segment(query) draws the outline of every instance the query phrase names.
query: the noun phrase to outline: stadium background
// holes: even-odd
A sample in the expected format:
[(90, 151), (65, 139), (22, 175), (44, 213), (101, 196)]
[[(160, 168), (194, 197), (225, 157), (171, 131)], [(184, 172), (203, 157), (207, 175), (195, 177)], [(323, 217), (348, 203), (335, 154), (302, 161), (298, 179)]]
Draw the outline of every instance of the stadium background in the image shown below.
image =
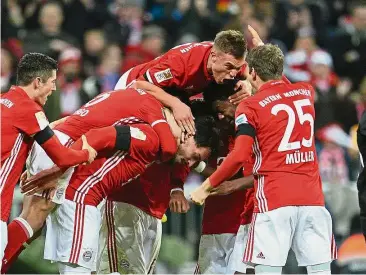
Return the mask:
[[(333, 217), (337, 243), (342, 244), (340, 257), (347, 262), (348, 256), (359, 255), (360, 260), (355, 268), (365, 268), (366, 250), (364, 243), (358, 248), (344, 242), (350, 236), (357, 237), (360, 230), (358, 215), (359, 211), (356, 184), (360, 163), (354, 136), (358, 120), (366, 105), (366, 3), (361, 1), (337, 0), (185, 0), (74, 0), (49, 1), (45, 0), (3, 0), (1, 4), (1, 92), (6, 92), (15, 81), (15, 67), (22, 54), (34, 51), (48, 54), (59, 61), (58, 90), (47, 102), (46, 111), (50, 121), (72, 113), (83, 104), (101, 92), (113, 89), (120, 75), (133, 66), (151, 60), (175, 45), (213, 39), (216, 33), (223, 29), (235, 29), (247, 33), (246, 25), (250, 24), (257, 30), (264, 41), (279, 45), (285, 54), (286, 60), (285, 74), (291, 81), (310, 81), (317, 89), (315, 131), (316, 135), (319, 163), (327, 205)], [(167, 213), (168, 219), (163, 228), (163, 242), (156, 273), (193, 273), (197, 255), (200, 232), (202, 208), (192, 205), (189, 214), (181, 215)], [(57, 271), (55, 266), (42, 260), (42, 237), (25, 251), (12, 269), (12, 273), (52, 273)], [(304, 269), (298, 269), (294, 257), (289, 257), (285, 273), (304, 273)], [(200, 182), (200, 177), (192, 173), (186, 185), (186, 194)], [(17, 216), (21, 208), (21, 195), (16, 191), (12, 217)], [(335, 264), (334, 272), (340, 271)]]

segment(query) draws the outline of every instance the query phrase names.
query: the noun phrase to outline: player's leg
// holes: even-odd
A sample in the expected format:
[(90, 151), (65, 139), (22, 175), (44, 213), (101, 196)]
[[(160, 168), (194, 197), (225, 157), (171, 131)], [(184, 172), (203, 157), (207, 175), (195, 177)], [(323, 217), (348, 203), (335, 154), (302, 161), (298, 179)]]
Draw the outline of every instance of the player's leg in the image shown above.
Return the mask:
[(132, 273), (135, 274), (147, 274), (144, 252), (144, 246), (143, 242), (144, 238), (144, 232), (146, 232), (149, 225), (144, 212), (136, 207), (125, 203), (106, 201), (105, 212), (108, 232), (107, 245), (100, 256), (101, 260), (98, 272), (105, 274), (113, 272), (118, 272), (122, 274)]
[(96, 269), (96, 256), (98, 252), (98, 243), (100, 223), (100, 212), (96, 207), (80, 204), (65, 199), (63, 204), (57, 207), (56, 211), (47, 217), (47, 228), (45, 245), (44, 258), (59, 263), (60, 272), (90, 273)]
[(162, 224), (161, 219), (156, 218), (149, 215), (145, 213), (145, 214), (149, 216), (150, 220), (150, 225), (148, 229), (148, 232), (146, 232), (144, 240), (144, 248), (147, 274), (153, 274), (153, 273), (160, 250), (162, 234)]
[(233, 252), (230, 258), (229, 265), (229, 266), (231, 272), (235, 272), (235, 274), (249, 274), (247, 273), (252, 274), (254, 273), (254, 267), (243, 261), (246, 244), (248, 239), (250, 224), (245, 224), (247, 225), (240, 225), (238, 232), (236, 236), (235, 241)]
[(296, 207), (288, 206), (290, 207), (283, 207), (263, 213), (257, 213), (253, 215), (253, 219), (250, 226), (248, 239), (244, 255), (244, 261), (255, 265), (255, 273), (281, 273), (282, 269), (286, 262), (287, 257), (292, 241), (295, 224), (294, 217), (296, 217)]
[(336, 258), (336, 246), (334, 240), (332, 229), (332, 220), (328, 211), (325, 207), (317, 206), (303, 206), (299, 208), (299, 215), (298, 222), (294, 236), (293, 244), (292, 248), (296, 256), (299, 266), (306, 266), (309, 273), (321, 273), (330, 274), (330, 265), (332, 260)]
[(225, 274), (227, 267), (225, 256), (225, 252), (220, 245), (216, 234), (205, 234), (201, 236), (199, 248), (199, 252), (198, 261), (196, 269), (196, 274)]

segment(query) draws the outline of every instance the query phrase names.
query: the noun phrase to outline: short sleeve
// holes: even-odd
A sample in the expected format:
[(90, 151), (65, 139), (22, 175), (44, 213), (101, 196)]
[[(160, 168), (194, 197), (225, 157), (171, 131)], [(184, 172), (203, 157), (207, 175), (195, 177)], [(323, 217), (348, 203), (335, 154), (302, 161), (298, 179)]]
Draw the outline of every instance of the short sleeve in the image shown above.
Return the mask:
[(34, 103), (35, 104), (30, 104), (30, 106), (25, 107), (20, 114), (17, 115), (17, 118), (15, 124), (16, 127), (28, 135), (31, 136), (46, 128), (49, 124), (49, 122), (44, 112), (41, 107), (40, 107)]
[(235, 127), (237, 130), (239, 126), (243, 124), (248, 124), (255, 128), (256, 128), (257, 123), (256, 122), (256, 117), (253, 108), (250, 107), (248, 101), (242, 101), (238, 106), (236, 110), (235, 117)]
[(157, 86), (162, 87), (180, 87), (183, 85), (184, 77), (186, 71), (183, 60), (180, 56), (176, 55), (172, 55), (167, 57), (156, 65), (148, 69), (144, 75), (144, 78), (151, 83)]

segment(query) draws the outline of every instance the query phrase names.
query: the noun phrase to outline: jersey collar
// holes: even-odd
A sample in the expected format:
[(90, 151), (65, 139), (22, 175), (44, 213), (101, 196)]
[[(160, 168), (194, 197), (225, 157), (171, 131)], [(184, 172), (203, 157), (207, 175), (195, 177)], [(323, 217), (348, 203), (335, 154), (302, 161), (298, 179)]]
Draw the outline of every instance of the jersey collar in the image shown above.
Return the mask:
[(29, 97), (27, 93), (21, 88), (18, 86), (13, 85), (10, 87), (10, 91), (13, 91), (18, 93), (22, 95), (23, 96)]
[(203, 61), (203, 68), (204, 74), (207, 80), (209, 81), (213, 80), (213, 75), (209, 74), (208, 70), (207, 69), (207, 65), (210, 53), (211, 53), (212, 47), (213, 46), (209, 47), (207, 51), (204, 56)]
[(269, 81), (262, 85), (257, 92), (258, 92), (271, 88), (271, 87), (281, 85), (286, 83), (282, 80), (272, 80), (270, 81)]

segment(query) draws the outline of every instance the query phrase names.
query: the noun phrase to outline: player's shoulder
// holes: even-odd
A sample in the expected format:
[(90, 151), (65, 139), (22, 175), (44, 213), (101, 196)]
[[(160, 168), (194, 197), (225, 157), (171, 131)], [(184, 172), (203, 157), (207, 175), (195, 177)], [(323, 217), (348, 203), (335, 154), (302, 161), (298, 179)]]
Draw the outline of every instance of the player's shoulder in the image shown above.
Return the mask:
[(151, 152), (157, 152), (159, 149), (159, 138), (157, 134), (152, 128), (150, 125), (141, 123), (142, 124), (134, 124), (130, 126), (131, 139), (136, 139), (142, 141), (143, 141), (144, 149)]
[(211, 50), (212, 46), (213, 46), (213, 42), (205, 41), (203, 42), (196, 42), (179, 45), (173, 48), (169, 51), (168, 50), (167, 54), (177, 58), (185, 59), (190, 57), (192, 56), (196, 56), (198, 57), (202, 55), (202, 57), (204, 56), (207, 51)]
[(9, 91), (1, 96), (0, 101), (1, 105), (13, 110), (16, 111), (17, 115), (31, 114), (32, 113), (43, 112), (43, 108), (28, 96), (24, 91), (19, 88), (15, 86), (13, 86)]

